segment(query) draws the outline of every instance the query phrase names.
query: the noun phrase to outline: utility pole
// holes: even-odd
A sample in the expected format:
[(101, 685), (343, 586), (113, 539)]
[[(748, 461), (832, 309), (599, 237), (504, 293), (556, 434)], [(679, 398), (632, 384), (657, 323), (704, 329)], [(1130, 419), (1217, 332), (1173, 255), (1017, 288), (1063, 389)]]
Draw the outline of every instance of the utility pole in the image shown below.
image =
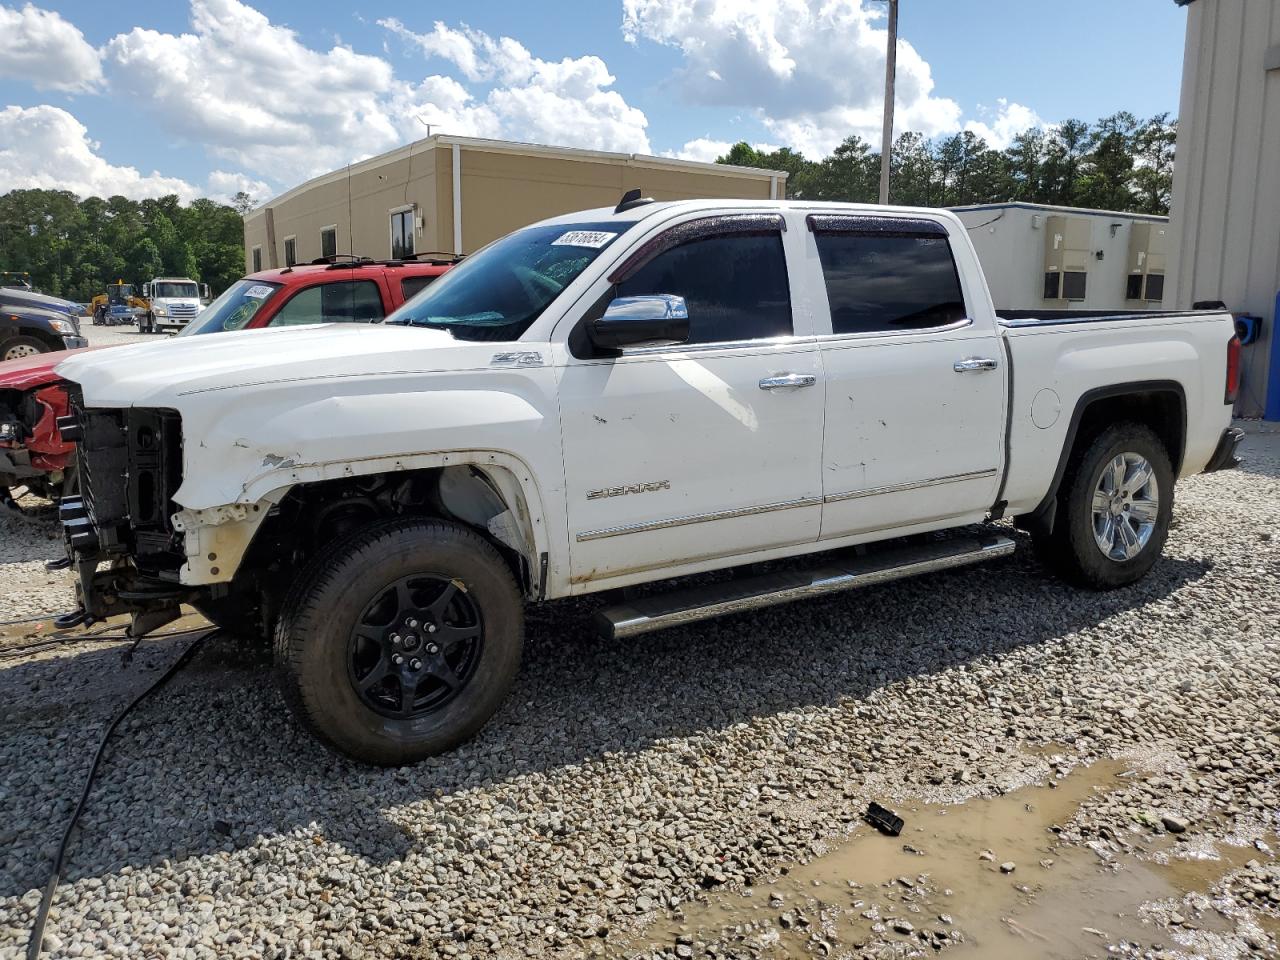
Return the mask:
[(886, 71), (881, 160), (879, 202), (886, 205), (889, 201), (889, 194), (896, 74), (896, 56), (898, 13), (899, 0), (888, 0), (888, 32), (886, 56)]

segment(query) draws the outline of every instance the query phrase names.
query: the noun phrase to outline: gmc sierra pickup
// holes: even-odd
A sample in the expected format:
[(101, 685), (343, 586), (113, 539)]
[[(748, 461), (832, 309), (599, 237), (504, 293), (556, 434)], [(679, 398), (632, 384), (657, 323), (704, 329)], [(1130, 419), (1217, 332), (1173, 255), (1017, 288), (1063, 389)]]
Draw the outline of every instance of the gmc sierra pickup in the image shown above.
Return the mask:
[[(301, 720), (332, 748), (368, 762), (400, 765), (446, 750), (469, 738), (502, 703), (522, 656), (523, 604), (604, 591), (615, 598), (596, 617), (612, 638), (1008, 555), (1015, 541), (991, 521), (1012, 517), (1062, 575), (1087, 588), (1118, 588), (1146, 574), (1164, 546), (1178, 477), (1236, 465), (1230, 415), (1238, 374), (1238, 343), (1226, 312), (999, 321), (964, 226), (947, 211), (795, 202), (697, 201), (657, 203), (629, 195), (616, 207), (560, 217), (513, 232), (466, 260), (374, 328), (335, 325), (186, 338), (70, 357), (56, 371), (72, 385), (61, 436), (77, 442), (82, 495), (60, 506), (81, 604), (64, 625), (131, 611), (135, 636), (173, 618), (184, 601), (227, 629), (272, 636), (283, 693)], [(623, 588), (730, 567), (738, 576), (700, 578), (638, 597)], [(754, 563), (813, 555), (759, 572)]]

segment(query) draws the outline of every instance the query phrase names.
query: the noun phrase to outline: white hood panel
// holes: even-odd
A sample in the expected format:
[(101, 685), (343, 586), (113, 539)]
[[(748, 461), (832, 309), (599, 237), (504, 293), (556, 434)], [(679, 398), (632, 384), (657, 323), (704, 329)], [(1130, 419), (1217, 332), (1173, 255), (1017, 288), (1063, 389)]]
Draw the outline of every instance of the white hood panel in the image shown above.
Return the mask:
[(57, 374), (82, 386), (86, 405), (106, 407), (145, 406), (181, 408), (184, 396), (267, 382), (298, 381), (411, 372), (454, 371), (489, 367), (494, 354), (502, 351), (502, 344), (459, 342), (443, 331), (378, 324), (330, 324), (191, 336), (74, 355), (57, 366)]

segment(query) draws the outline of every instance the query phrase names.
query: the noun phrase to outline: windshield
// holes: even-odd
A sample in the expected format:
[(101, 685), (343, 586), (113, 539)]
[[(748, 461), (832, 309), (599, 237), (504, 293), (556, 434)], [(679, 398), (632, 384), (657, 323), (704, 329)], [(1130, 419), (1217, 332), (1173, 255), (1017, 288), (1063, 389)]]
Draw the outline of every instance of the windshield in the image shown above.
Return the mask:
[(198, 286), (193, 282), (157, 282), (153, 284), (152, 294), (153, 298), (198, 298)]
[(387, 318), (386, 323), (429, 327), (446, 330), (460, 340), (509, 341), (518, 339), (557, 295), (585, 269), (602, 251), (633, 224), (610, 221), (601, 223), (542, 225), (515, 231), (468, 258), (413, 297)]
[(256, 314), (281, 288), (280, 284), (247, 279), (242, 279), (233, 284), (207, 307), (177, 335), (184, 336), (239, 330), (245, 328)]
[(133, 295), (133, 287), (129, 284), (123, 284), (121, 285), (112, 285), (108, 287), (107, 292), (108, 301), (112, 303), (122, 303)]

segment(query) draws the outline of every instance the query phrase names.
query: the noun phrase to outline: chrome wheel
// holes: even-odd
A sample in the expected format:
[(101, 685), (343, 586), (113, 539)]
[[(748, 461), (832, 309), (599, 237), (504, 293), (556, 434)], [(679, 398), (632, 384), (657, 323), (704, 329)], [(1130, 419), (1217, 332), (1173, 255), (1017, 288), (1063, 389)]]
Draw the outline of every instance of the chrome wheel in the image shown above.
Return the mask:
[(1092, 503), (1093, 536), (1098, 549), (1109, 559), (1121, 562), (1131, 560), (1140, 554), (1151, 539), (1159, 513), (1159, 488), (1152, 465), (1138, 453), (1126, 452), (1118, 455), (1104, 466), (1095, 487)]
[(10, 347), (5, 352), (2, 359), (6, 361), (33, 356), (42, 351), (30, 344), (21, 343)]

